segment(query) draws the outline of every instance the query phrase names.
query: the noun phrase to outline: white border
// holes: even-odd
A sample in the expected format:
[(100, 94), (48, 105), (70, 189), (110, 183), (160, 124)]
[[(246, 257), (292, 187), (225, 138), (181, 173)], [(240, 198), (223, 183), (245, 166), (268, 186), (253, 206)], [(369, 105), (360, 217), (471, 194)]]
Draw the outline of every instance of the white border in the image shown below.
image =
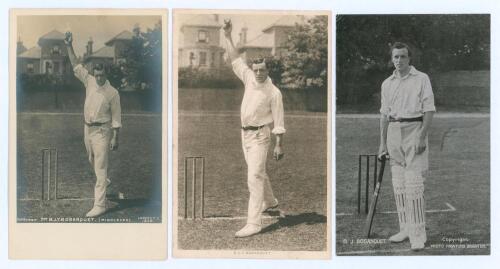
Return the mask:
[[(500, 2), (492, 0), (435, 0), (431, 1), (413, 0), (398, 1), (394, 0), (310, 0), (306, 1), (300, 0), (283, 1), (261, 0), (244, 1), (240, 0), (193, 0), (189, 1), (175, 0), (88, 0), (84, 1), (32, 0), (2, 0), (0, 4), (0, 94), (0, 178), (0, 268), (73, 268), (195, 268), (199, 267), (210, 268), (280, 268), (284, 267), (293, 268), (454, 268), (492, 268), (500, 262), (498, 225), (500, 224), (500, 199), (497, 195), (491, 195), (491, 229), (492, 247), (490, 256), (453, 256), (439, 257), (435, 256), (417, 257), (339, 257), (333, 256), (332, 260), (324, 261), (310, 261), (230, 260), (206, 260), (172, 259), (171, 253), (172, 201), (172, 164), (168, 163), (169, 216), (168, 220), (169, 260), (161, 262), (91, 261), (11, 261), (7, 259), (8, 216), (7, 193), (8, 150), (6, 146), (8, 139), (8, 33), (9, 8), (100, 8), (168, 8), (171, 12), (172, 8), (241, 9), (281, 9), (332, 10), (333, 27), (332, 40), (335, 41), (335, 14), (412, 13), (490, 13), (492, 34), (491, 43), (492, 50), (491, 59), (491, 137), (496, 138), (500, 137), (500, 130), (497, 126), (500, 106), (500, 97), (497, 91), (499, 69), (498, 64)], [(169, 109), (168, 124), (168, 160), (172, 160), (172, 109), (172, 83), (169, 79), (168, 105)], [(491, 193), (496, 194), (500, 189), (499, 175), (500, 167), (492, 165), (491, 172)], [(491, 139), (491, 164), (499, 164), (500, 141)], [(172, 35), (171, 31), (172, 17), (170, 11), (168, 32), (169, 40), (168, 48), (172, 47)], [(172, 53), (169, 49), (169, 75), (172, 69)], [(333, 66), (335, 69), (335, 42), (333, 42)], [(332, 227), (335, 242), (335, 222)], [(335, 154), (332, 154), (332, 164), (335, 163)], [(332, 126), (335, 126), (335, 117), (332, 117)], [(335, 128), (332, 128), (332, 136), (335, 137)], [(335, 175), (334, 165), (331, 175)], [(335, 244), (331, 252), (335, 253)], [(331, 194), (336, 194), (334, 188)]]

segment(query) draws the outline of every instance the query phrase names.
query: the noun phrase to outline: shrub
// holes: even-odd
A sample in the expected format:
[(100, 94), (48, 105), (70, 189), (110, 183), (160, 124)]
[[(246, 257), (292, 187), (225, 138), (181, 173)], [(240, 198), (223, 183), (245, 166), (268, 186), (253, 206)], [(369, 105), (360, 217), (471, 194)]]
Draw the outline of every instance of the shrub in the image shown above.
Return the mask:
[(216, 69), (202, 69), (194, 67), (184, 67), (178, 69), (178, 86), (181, 88), (241, 88), (243, 84), (234, 74), (231, 68), (227, 67), (224, 67)]

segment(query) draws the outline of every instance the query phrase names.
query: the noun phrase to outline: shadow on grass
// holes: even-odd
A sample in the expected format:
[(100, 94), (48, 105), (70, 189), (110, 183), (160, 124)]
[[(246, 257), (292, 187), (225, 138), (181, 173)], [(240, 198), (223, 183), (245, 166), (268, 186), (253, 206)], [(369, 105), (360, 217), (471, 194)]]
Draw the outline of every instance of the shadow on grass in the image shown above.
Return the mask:
[[(261, 233), (265, 233), (274, 231), (279, 229), (283, 227), (291, 227), (302, 224), (311, 225), (322, 223), (327, 223), (327, 217), (319, 214), (315, 212), (310, 212), (308, 213), (303, 213), (296, 215), (286, 215), (283, 217), (278, 218), (278, 222), (272, 224), (262, 229)], [(269, 212), (270, 215), (280, 215), (279, 210), (274, 212)]]
[(120, 211), (131, 208), (146, 207), (153, 207), (157, 206), (157, 202), (147, 199), (109, 199), (109, 201), (116, 203), (118, 204), (112, 208), (108, 209), (106, 213), (107, 214)]

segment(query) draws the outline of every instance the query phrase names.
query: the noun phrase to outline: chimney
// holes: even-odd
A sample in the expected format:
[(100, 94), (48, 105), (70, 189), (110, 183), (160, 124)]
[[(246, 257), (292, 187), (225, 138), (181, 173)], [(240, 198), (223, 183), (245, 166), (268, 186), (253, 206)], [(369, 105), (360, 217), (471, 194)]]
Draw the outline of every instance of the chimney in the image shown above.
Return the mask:
[(27, 49), (25, 48), (21, 39), (19, 35), (18, 38), (16, 51), (18, 55), (26, 51)]
[(247, 33), (248, 29), (246, 25), (246, 23), (243, 28), (241, 30), (241, 40), (242, 44), (245, 44), (247, 41)]
[(93, 42), (92, 37), (89, 37), (89, 39), (86, 46), (86, 55), (88, 56), (92, 55), (93, 51)]
[(213, 14), (213, 15), (215, 22), (219, 22), (219, 15), (217, 14)]

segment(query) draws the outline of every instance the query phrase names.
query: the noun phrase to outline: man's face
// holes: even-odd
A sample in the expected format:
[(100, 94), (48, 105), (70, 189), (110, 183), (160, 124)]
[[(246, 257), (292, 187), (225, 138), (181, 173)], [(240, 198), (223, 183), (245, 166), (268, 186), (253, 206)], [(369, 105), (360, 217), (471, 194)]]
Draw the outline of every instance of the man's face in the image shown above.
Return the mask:
[(94, 70), (94, 76), (98, 85), (101, 86), (103, 86), (105, 83), (107, 79), (106, 75), (104, 71), (105, 70)]
[(264, 63), (260, 64), (254, 64), (252, 65), (252, 69), (255, 75), (256, 79), (258, 83), (263, 83), (267, 78), (269, 73)]
[(392, 61), (397, 71), (402, 72), (400, 71), (405, 72), (409, 67), (410, 57), (408, 56), (408, 52), (407, 48), (403, 48), (399, 49), (396, 48), (392, 50)]

